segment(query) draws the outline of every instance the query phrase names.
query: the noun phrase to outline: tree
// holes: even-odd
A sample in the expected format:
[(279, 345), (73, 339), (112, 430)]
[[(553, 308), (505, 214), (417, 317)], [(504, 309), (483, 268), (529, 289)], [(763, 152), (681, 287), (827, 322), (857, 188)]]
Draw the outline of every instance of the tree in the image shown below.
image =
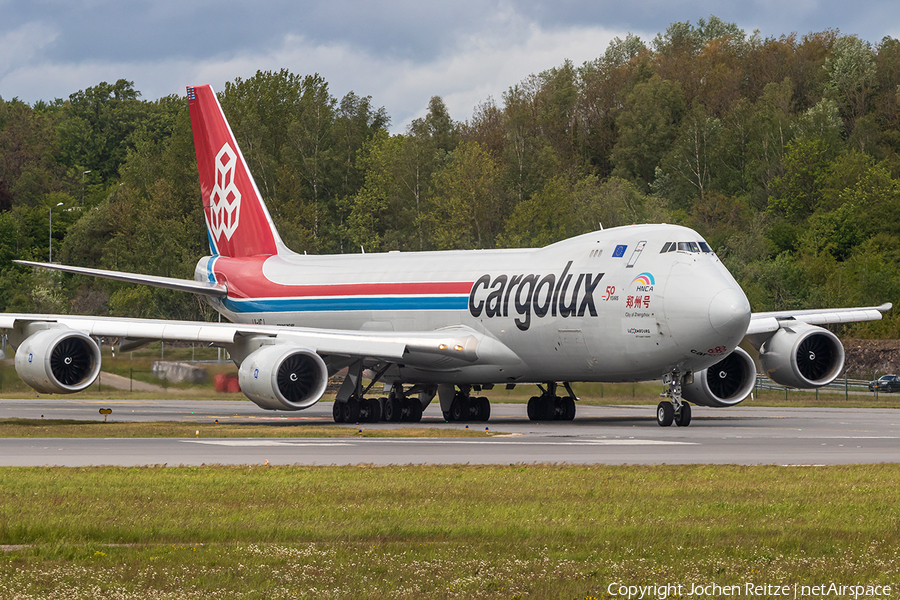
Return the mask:
[(784, 174), (772, 182), (773, 195), (769, 203), (769, 210), (796, 222), (806, 218), (816, 210), (820, 202), (825, 172), (832, 158), (824, 141), (818, 138), (795, 140), (789, 144), (784, 159)]
[(632, 92), (627, 96), (624, 110), (620, 112), (616, 123), (619, 130), (619, 138), (612, 152), (612, 159), (615, 166), (614, 174), (627, 179), (637, 179), (644, 187), (653, 180), (656, 168), (674, 140), (684, 111), (684, 99), (678, 84), (653, 76), (648, 82), (637, 84)]
[(428, 209), (423, 218), (431, 241), (436, 249), (494, 248), (494, 238), (499, 233), (503, 214), (498, 192), (499, 167), (483, 146), (473, 142), (461, 142), (454, 151), (448, 164), (434, 175), (433, 191), (429, 198)]
[(140, 125), (146, 115), (147, 105), (139, 101), (140, 93), (134, 89), (134, 83), (121, 78), (114, 85), (105, 82), (70, 95), (66, 108), (66, 115), (59, 127), (61, 163), (70, 169), (95, 171), (104, 181), (117, 177), (119, 168), (125, 160), (128, 152), (133, 146), (131, 135)]
[(825, 61), (824, 67), (828, 75), (825, 91), (828, 97), (836, 101), (841, 108), (848, 131), (852, 132), (858, 119), (866, 114), (871, 96), (876, 85), (876, 65), (874, 53), (868, 43), (855, 36), (842, 36), (835, 41), (831, 54)]
[[(709, 187), (722, 124), (718, 119), (708, 116), (702, 106), (696, 104), (683, 119), (677, 137), (664, 161), (668, 170), (676, 175), (679, 180), (687, 184), (690, 192), (699, 197), (700, 202), (704, 202), (704, 195)], [(682, 201), (687, 200), (688, 194), (683, 194)]]

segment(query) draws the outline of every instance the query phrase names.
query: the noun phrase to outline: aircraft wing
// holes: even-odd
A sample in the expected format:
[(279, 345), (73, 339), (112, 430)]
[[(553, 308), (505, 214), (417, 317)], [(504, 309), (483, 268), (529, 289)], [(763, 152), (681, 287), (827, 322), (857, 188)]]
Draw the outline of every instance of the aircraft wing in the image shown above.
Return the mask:
[(746, 335), (748, 337), (761, 335), (775, 332), (785, 324), (800, 322), (813, 325), (821, 325), (878, 320), (882, 319), (882, 314), (892, 308), (892, 303), (886, 303), (879, 306), (869, 307), (783, 311), (753, 313)]
[(227, 289), (225, 285), (219, 283), (140, 274), (83, 267), (79, 267), (53, 263), (47, 263), (19, 260), (12, 261), (21, 265), (61, 271), (76, 274), (105, 278), (120, 281), (189, 292), (212, 297), (223, 298), (227, 296)]
[(480, 362), (492, 364), (517, 364), (522, 360), (496, 339), (463, 326), (421, 332), (367, 331), (343, 330), (223, 323), (58, 315), (14, 314), (0, 314), (0, 331), (23, 331), (30, 326), (49, 324), (66, 327), (94, 337), (116, 338), (133, 341), (181, 341), (205, 343), (226, 347), (236, 345), (249, 338), (271, 338), (311, 350), (323, 356), (333, 355), (366, 358), (395, 362), (400, 360), (409, 365), (434, 366), (436, 362), (462, 364)]

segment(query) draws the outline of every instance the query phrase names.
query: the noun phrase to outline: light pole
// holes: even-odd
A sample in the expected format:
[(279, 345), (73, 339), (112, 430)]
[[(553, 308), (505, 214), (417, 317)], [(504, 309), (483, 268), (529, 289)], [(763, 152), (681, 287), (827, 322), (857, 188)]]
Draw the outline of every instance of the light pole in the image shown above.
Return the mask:
[[(48, 262), (52, 264), (52, 211), (54, 207), (52, 205), (49, 210), (49, 229), (50, 229), (48, 246), (49, 250), (49, 257)], [(64, 202), (59, 202), (56, 207), (62, 206)]]
[(81, 204), (83, 207), (84, 201), (85, 179), (85, 175), (92, 172), (91, 171), (91, 170), (87, 170), (82, 172), (82, 191)]

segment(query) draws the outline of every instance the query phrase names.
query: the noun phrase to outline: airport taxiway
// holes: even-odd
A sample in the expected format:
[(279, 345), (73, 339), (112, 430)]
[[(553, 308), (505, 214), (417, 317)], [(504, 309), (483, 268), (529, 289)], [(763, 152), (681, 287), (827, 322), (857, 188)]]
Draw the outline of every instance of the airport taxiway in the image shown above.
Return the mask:
[[(185, 438), (160, 439), (12, 438), (0, 439), (0, 466), (28, 466), (264, 464), (340, 465), (347, 464), (466, 464), (555, 463), (588, 464), (752, 464), (813, 465), (900, 462), (900, 409), (869, 409), (736, 407), (728, 409), (693, 408), (692, 426), (661, 428), (656, 424), (654, 406), (579, 406), (575, 422), (531, 422), (526, 418), (524, 404), (494, 404), (490, 423), (468, 423), (469, 428), (489, 429), (493, 436), (481, 438), (266, 438), (210, 439), (195, 437), (191, 424), (213, 422), (251, 424), (262, 429), (331, 425), (331, 403), (323, 403), (301, 413), (264, 412), (250, 402), (171, 400), (156, 401), (57, 399), (42, 399), (0, 400), (0, 418), (29, 418), (103, 420), (99, 408), (112, 408), (110, 428), (118, 421), (184, 421)], [(466, 424), (444, 422), (437, 402), (425, 410), (420, 427), (465, 428)], [(363, 429), (406, 427), (410, 424), (362, 424)]]

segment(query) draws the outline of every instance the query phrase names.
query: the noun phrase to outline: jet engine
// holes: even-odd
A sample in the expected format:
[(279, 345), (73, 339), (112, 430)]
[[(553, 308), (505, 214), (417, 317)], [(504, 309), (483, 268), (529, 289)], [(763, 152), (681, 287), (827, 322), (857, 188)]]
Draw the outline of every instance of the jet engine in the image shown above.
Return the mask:
[(698, 405), (710, 407), (727, 407), (735, 405), (743, 401), (750, 393), (755, 385), (756, 377), (756, 369), (753, 360), (746, 351), (738, 347), (730, 354), (714, 365), (699, 372), (694, 373), (693, 382), (682, 387), (682, 394), (684, 399)]
[(839, 375), (843, 368), (845, 356), (843, 347), (839, 339), (831, 332), (823, 328), (798, 322), (788, 326), (784, 325), (770, 338), (760, 346), (760, 363), (765, 374), (773, 381), (784, 386), (805, 389), (819, 387), (829, 384)]
[(325, 363), (317, 353), (305, 348), (284, 344), (265, 345), (250, 354), (242, 361), (239, 371), (239, 382), (243, 393), (260, 407), (269, 410), (302, 410), (315, 404), (325, 392), (328, 380), (328, 373)]
[(18, 347), (15, 358), (15, 367), (20, 378), (35, 390), (45, 393), (74, 393), (85, 389), (91, 385), (98, 376), (101, 366), (101, 357), (99, 345), (87, 334), (64, 327), (54, 327), (36, 332), (25, 339)]

